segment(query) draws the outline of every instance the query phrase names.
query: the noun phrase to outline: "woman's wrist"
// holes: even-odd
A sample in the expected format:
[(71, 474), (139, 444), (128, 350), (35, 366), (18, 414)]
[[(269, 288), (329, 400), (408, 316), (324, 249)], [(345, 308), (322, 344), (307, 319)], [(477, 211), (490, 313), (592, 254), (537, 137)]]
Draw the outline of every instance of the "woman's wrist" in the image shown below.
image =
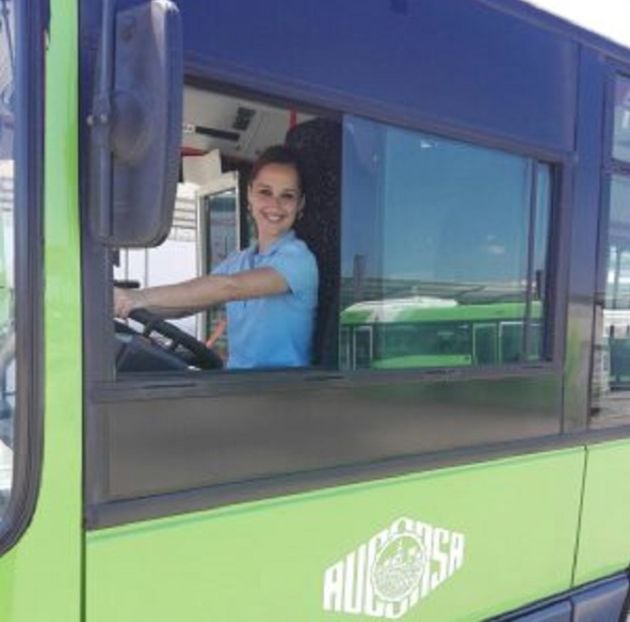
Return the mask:
[(131, 300), (132, 306), (130, 310), (131, 311), (138, 309), (145, 309), (150, 310), (149, 302), (146, 290), (137, 289), (139, 290), (133, 290), (130, 292), (132, 296)]
[(114, 315), (123, 319), (126, 319), (133, 310), (148, 307), (146, 295), (142, 290), (134, 290), (114, 288)]

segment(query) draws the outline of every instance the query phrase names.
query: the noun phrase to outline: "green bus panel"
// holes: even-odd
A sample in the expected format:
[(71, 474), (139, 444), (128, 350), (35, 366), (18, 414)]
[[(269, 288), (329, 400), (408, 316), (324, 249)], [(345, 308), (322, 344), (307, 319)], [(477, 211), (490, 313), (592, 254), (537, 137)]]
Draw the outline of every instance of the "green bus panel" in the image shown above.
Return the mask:
[(588, 447), (584, 498), (576, 570), (576, 584), (581, 584), (630, 567), (630, 524), (628, 520), (630, 513), (630, 441), (624, 440)]
[(584, 459), (583, 447), (436, 471), (128, 525), (88, 533), (86, 545), (86, 622), (171, 622), (175, 620), (291, 622), (386, 619), (431, 620), (478, 620), (571, 587)]
[(51, 0), (51, 32), (47, 50), (45, 171), (44, 330), (44, 449), (41, 483), (34, 517), (25, 532), (13, 548), (0, 558), (0, 622), (77, 622), (81, 621), (82, 559), (82, 450), (81, 339), (77, 154), (77, 37), (76, 6), (73, 0)]

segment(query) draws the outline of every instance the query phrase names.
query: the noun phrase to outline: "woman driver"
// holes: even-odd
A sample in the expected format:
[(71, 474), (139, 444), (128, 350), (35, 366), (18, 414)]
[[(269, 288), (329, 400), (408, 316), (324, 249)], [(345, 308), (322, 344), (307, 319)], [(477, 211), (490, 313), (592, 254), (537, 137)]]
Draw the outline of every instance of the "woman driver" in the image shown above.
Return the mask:
[(192, 314), (218, 304), (227, 303), (229, 357), (227, 367), (233, 369), (308, 366), (311, 361), (312, 339), (317, 302), (318, 270), (315, 258), (304, 242), (296, 237), (292, 227), (304, 208), (304, 191), (303, 176), (297, 155), (289, 147), (271, 146), (254, 163), (248, 187), (248, 207), (256, 225), (258, 240), (248, 248), (230, 255), (208, 275), (172, 285), (135, 290), (114, 289), (114, 314), (125, 319), (133, 309), (144, 308), (164, 318), (178, 317)]

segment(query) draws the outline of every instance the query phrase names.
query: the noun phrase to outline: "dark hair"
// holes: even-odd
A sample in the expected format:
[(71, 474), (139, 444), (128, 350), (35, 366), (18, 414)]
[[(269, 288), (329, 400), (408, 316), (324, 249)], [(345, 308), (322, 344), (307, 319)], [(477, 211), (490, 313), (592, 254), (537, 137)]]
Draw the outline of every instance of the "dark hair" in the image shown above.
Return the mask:
[(273, 145), (264, 150), (253, 164), (249, 177), (250, 186), (263, 168), (270, 164), (276, 164), (292, 166), (295, 170), (297, 175), (299, 187), (302, 194), (305, 194), (305, 182), (304, 169), (300, 157), (296, 151), (291, 148), (284, 145)]

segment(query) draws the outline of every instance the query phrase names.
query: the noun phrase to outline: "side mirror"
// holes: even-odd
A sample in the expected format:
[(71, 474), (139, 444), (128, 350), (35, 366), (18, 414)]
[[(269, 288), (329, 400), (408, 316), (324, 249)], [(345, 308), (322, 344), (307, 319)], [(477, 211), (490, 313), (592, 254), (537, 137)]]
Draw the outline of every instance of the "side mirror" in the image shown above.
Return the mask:
[(92, 111), (87, 120), (90, 127), (90, 207), (89, 214), (92, 233), (96, 240), (107, 246), (122, 247), (156, 246), (166, 237), (172, 221), (179, 170), (182, 119), (183, 59), (180, 15), (175, 5), (168, 0), (154, 0), (126, 10), (116, 11), (115, 0), (104, 0), (102, 31), (95, 80), (96, 86)]

